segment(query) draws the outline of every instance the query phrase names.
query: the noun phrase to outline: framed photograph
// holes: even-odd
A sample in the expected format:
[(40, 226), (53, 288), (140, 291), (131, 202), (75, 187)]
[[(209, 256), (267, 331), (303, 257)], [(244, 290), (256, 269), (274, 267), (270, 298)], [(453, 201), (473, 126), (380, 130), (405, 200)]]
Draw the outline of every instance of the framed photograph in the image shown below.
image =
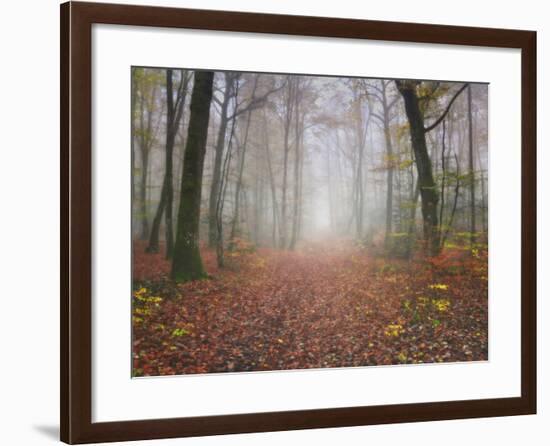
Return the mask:
[(61, 439), (69, 444), (528, 414), (536, 413), (536, 32), (528, 31), (122, 5), (69, 2), (61, 7)]

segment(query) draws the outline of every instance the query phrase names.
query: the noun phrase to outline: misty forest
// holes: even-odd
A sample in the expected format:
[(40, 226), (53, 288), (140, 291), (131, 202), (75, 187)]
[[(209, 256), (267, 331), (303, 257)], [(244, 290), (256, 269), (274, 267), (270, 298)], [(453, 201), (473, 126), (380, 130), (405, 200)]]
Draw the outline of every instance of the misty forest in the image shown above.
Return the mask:
[(133, 376), (410, 364), (488, 360), (488, 85), (474, 83), (147, 68), (133, 67), (131, 73), (133, 282), (132, 287), (132, 332)]

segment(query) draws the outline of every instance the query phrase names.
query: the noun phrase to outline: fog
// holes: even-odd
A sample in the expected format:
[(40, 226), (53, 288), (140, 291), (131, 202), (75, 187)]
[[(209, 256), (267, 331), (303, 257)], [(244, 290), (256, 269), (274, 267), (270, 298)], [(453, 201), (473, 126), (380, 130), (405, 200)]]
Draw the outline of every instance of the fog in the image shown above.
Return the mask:
[[(431, 198), (423, 192), (434, 191), (439, 241), (442, 247), (454, 234), (466, 231), (475, 232), (480, 239), (487, 236), (487, 105), (488, 85), (459, 82), (415, 81), (255, 73), (215, 72), (202, 179), (199, 232), (201, 244), (212, 247), (220, 243), (226, 247), (236, 240), (244, 240), (255, 246), (294, 250), (311, 240), (342, 238), (355, 240), (367, 246), (382, 246), (398, 255), (408, 255), (422, 235), (424, 209), (421, 205)], [(161, 246), (175, 222), (167, 224), (160, 203), (167, 170), (168, 94), (166, 69), (136, 68), (132, 72), (133, 154), (133, 237), (154, 245), (154, 231)], [(170, 203), (171, 214), (177, 217), (185, 146), (187, 141), (194, 71), (174, 69), (170, 71), (173, 115), (170, 120), (176, 123), (172, 155), (173, 173), (170, 179), (173, 196)], [(410, 118), (405, 107), (406, 87), (414, 93), (425, 127), (436, 126), (424, 132), (432, 186), (419, 186), (418, 148), (412, 144)], [(394, 239), (400, 242), (396, 247), (390, 241)]]

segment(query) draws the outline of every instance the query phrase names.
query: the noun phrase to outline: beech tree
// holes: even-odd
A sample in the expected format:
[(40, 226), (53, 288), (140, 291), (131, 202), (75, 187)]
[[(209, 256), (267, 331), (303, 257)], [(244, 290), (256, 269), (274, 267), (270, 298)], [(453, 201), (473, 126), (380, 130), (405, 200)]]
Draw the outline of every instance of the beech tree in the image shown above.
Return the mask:
[(172, 254), (173, 244), (173, 223), (172, 218), (173, 196), (173, 152), (177, 130), (181, 120), (185, 101), (189, 78), (183, 70), (180, 70), (180, 80), (176, 95), (175, 102), (173, 95), (173, 70), (169, 69), (166, 72), (166, 102), (167, 106), (166, 127), (165, 156), (165, 174), (161, 192), (161, 196), (153, 222), (147, 252), (151, 253), (155, 253), (159, 251), (159, 236), (160, 226), (163, 215), (165, 215), (166, 231), (166, 257), (170, 258)]
[(467, 83), (459, 89), (452, 98), (443, 113), (429, 126), (425, 127), (424, 118), (417, 91), (418, 86), (421, 85), (421, 81), (407, 80), (395, 80), (396, 85), (404, 100), (405, 108), (409, 124), (411, 143), (415, 156), (416, 167), (417, 165), (419, 187), (422, 204), (423, 228), (424, 236), (430, 255), (437, 255), (440, 251), (440, 231), (437, 212), (439, 196), (433, 173), (432, 162), (428, 152), (426, 141), (426, 134), (438, 126), (446, 116), (457, 96), (467, 87)]
[(199, 248), (199, 225), (203, 170), (208, 130), (214, 73), (210, 71), (196, 71), (191, 100), (189, 124), (184, 156), (183, 172), (182, 174), (176, 236), (171, 271), (171, 276), (175, 281), (180, 282), (203, 278), (206, 274), (203, 265)]

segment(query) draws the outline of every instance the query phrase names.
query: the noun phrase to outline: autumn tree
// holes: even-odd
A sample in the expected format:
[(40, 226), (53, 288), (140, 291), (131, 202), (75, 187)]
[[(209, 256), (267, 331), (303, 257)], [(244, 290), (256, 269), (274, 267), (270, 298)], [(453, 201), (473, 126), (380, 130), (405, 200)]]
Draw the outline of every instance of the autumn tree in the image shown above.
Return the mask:
[(183, 70), (180, 70), (180, 81), (177, 89), (175, 101), (174, 102), (173, 83), (173, 70), (167, 68), (166, 73), (166, 129), (165, 152), (165, 173), (162, 187), (160, 200), (154, 218), (148, 245), (147, 252), (151, 253), (155, 253), (159, 251), (159, 234), (162, 217), (165, 215), (166, 230), (166, 257), (170, 258), (172, 253), (173, 245), (173, 222), (172, 218), (173, 196), (173, 151), (178, 127), (182, 117), (189, 77)]
[(215, 157), (209, 199), (209, 209), (208, 220), (209, 226), (208, 239), (210, 247), (215, 247), (217, 240), (217, 211), (219, 196), (221, 189), (222, 163), (226, 141), (226, 136), (228, 125), (230, 121), (228, 110), (231, 100), (236, 91), (235, 86), (240, 76), (239, 73), (223, 72), (224, 86), (222, 99), (218, 100), (214, 95), (213, 98), (220, 106), (220, 121), (218, 129), (215, 150)]
[(475, 242), (476, 220), (475, 190), (474, 152), (473, 153), (474, 140), (473, 132), (472, 99), (471, 85), (468, 85), (467, 91), (468, 111), (468, 145), (469, 171), (471, 184), (470, 185), (470, 243), (473, 248)]
[[(238, 171), (237, 176), (237, 182), (235, 188), (234, 205), (234, 209), (231, 227), (230, 239), (230, 243), (233, 244), (238, 234), (239, 230), (240, 206), (240, 200), (243, 181), (243, 176), (246, 159), (247, 150), (249, 143), (249, 137), (252, 114), (254, 108), (250, 108), (247, 112), (245, 120), (246, 121), (245, 126), (243, 139), (241, 144), (239, 144), (239, 150), (240, 154)], [(251, 95), (251, 103), (254, 102), (258, 86), (258, 82), (260, 78), (260, 75), (256, 75), (253, 81), (253, 85)]]
[(417, 89), (422, 83), (421, 81), (407, 80), (395, 80), (396, 85), (404, 100), (406, 114), (408, 119), (411, 143), (414, 152), (418, 175), (418, 180), (421, 199), (424, 238), (427, 244), (428, 252), (432, 255), (437, 255), (440, 251), (440, 231), (438, 219), (438, 204), (439, 196), (433, 173), (432, 162), (429, 155), (426, 142), (426, 134), (438, 126), (443, 120), (449, 111), (454, 101), (467, 86), (467, 84), (463, 85), (454, 95), (441, 115), (430, 125), (425, 128), (424, 114), (421, 106)]
[(393, 216), (393, 195), (395, 160), (394, 149), (392, 141), (391, 128), (391, 122), (393, 118), (393, 112), (400, 95), (392, 95), (390, 91), (391, 81), (389, 80), (379, 79), (366, 83), (366, 87), (367, 95), (377, 101), (380, 107), (381, 111), (372, 111), (372, 115), (376, 120), (379, 126), (381, 126), (384, 136), (387, 166), (386, 179), (386, 196), (385, 225), (384, 242), (387, 249), (392, 230)]
[(195, 75), (190, 107), (190, 113), (187, 138), (185, 148), (183, 170), (181, 182), (176, 238), (172, 262), (171, 276), (175, 281), (180, 282), (203, 278), (206, 274), (203, 265), (199, 248), (199, 225), (204, 158), (205, 157), (211, 101), (213, 92), (213, 83), (214, 73), (210, 71), (196, 71)]
[[(160, 116), (162, 114), (157, 103), (159, 88), (159, 76), (157, 72), (143, 68), (135, 67), (132, 71), (132, 76), (133, 140), (132, 138), (134, 161), (136, 152), (139, 154), (141, 163), (139, 170), (137, 191), (139, 207), (138, 215), (141, 224), (139, 239), (146, 240), (149, 236), (149, 225), (147, 192), (149, 177), (149, 163), (151, 151), (156, 139), (160, 118), (155, 119), (155, 115)], [(137, 170), (134, 163), (134, 171)], [(134, 150), (137, 145), (138, 151)]]

